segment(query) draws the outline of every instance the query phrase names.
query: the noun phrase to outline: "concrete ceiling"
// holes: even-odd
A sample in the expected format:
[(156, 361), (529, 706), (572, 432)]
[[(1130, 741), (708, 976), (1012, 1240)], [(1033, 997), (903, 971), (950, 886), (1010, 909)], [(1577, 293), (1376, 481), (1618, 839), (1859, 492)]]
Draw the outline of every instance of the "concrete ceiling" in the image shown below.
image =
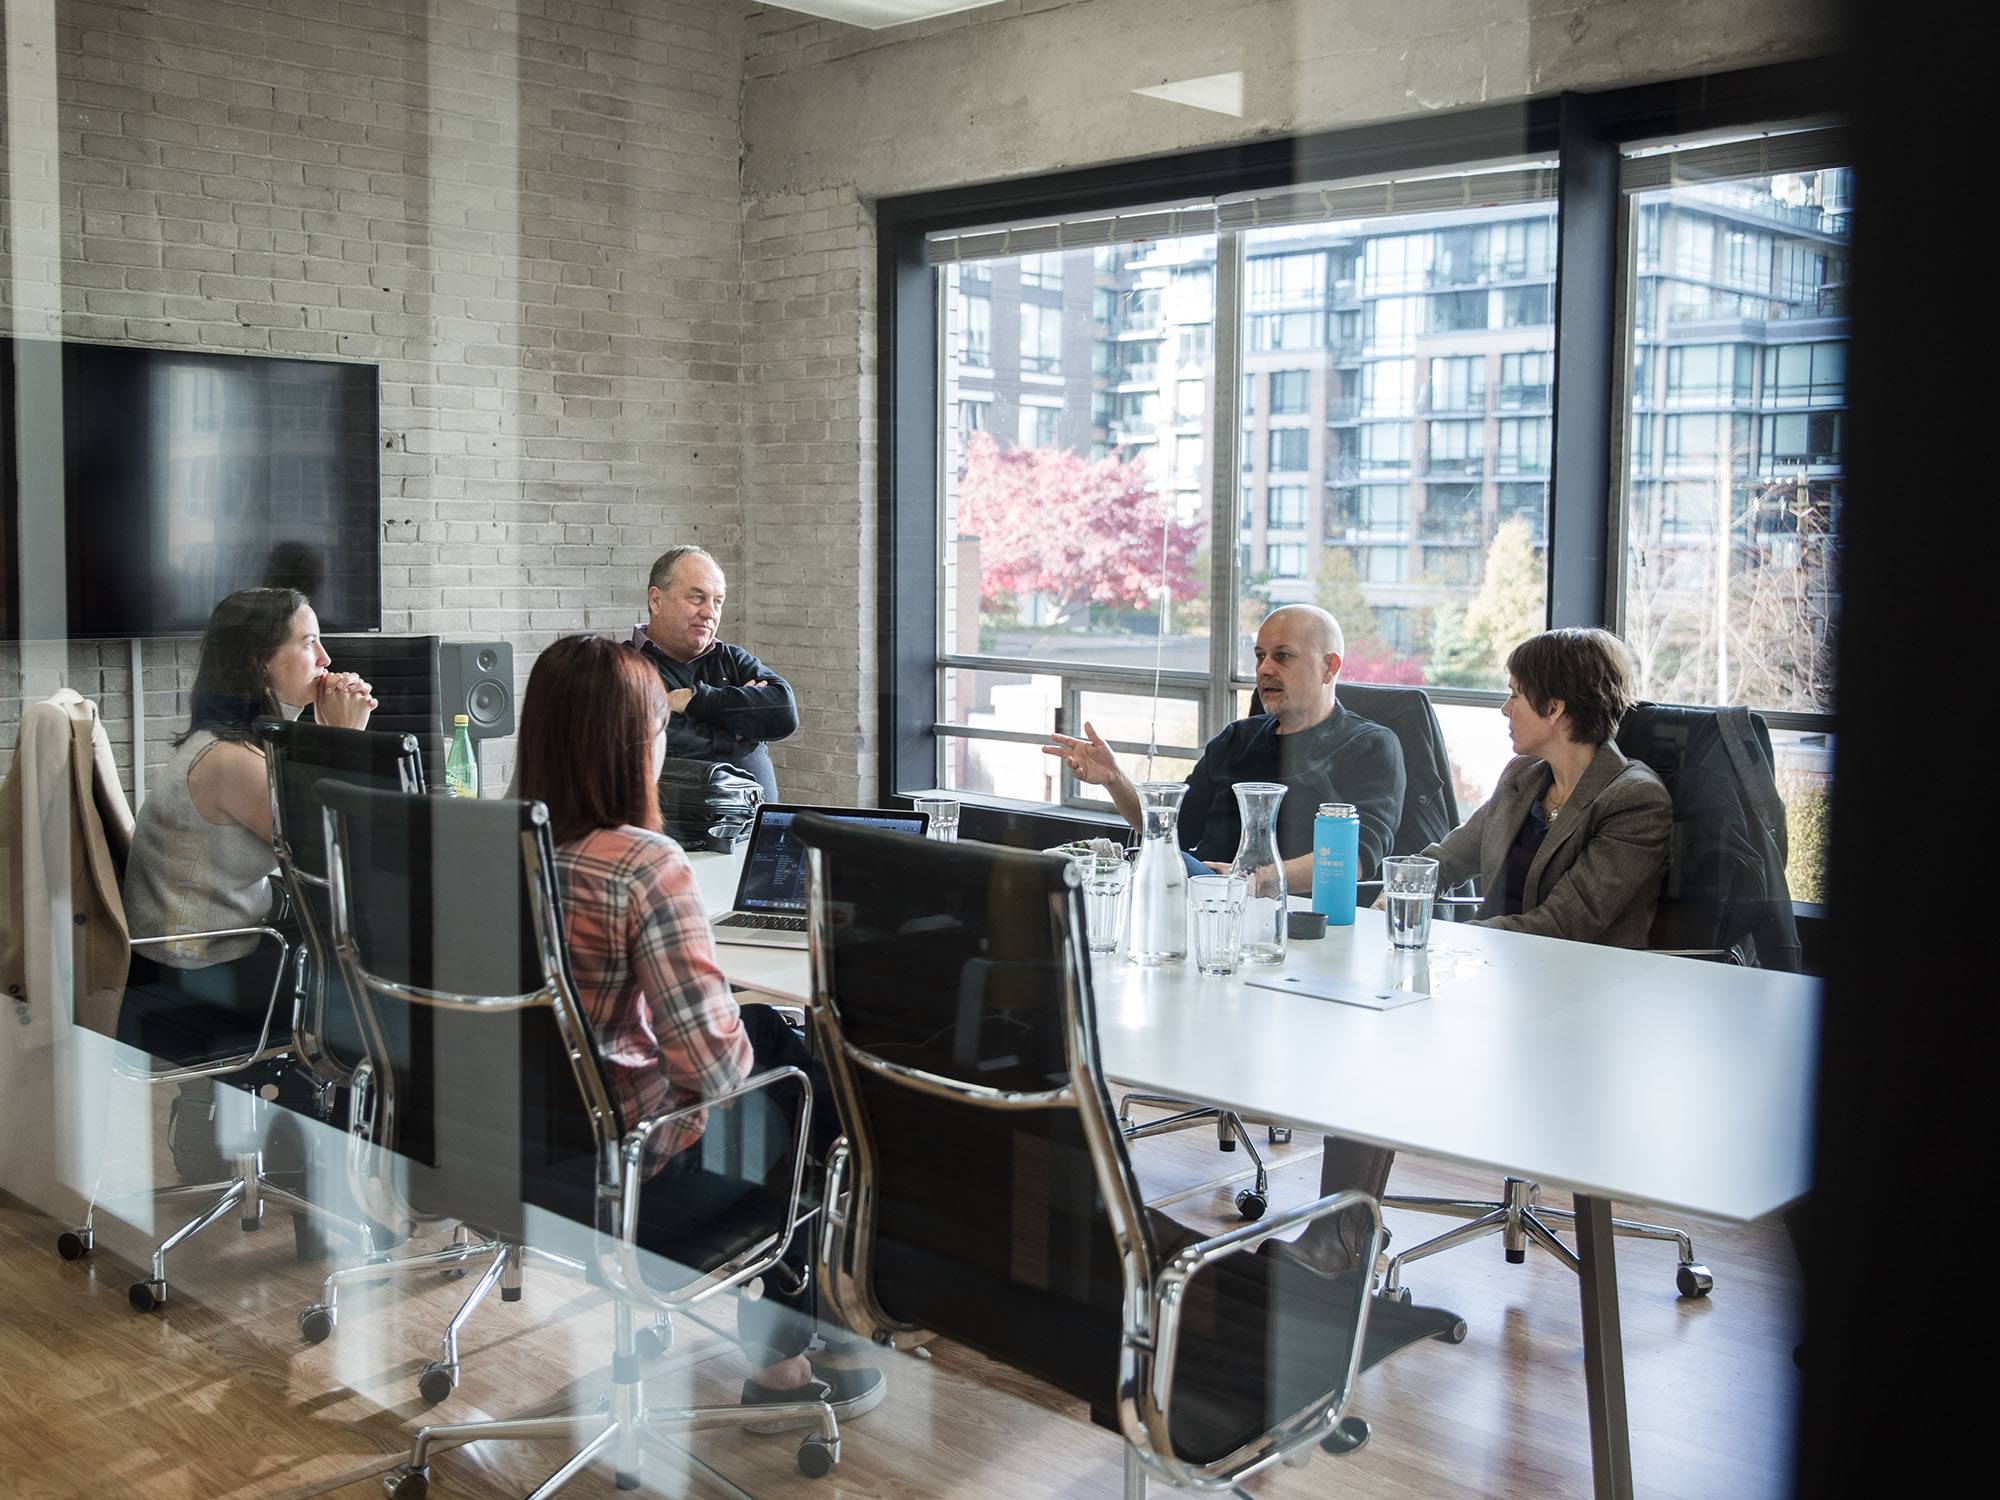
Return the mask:
[(878, 29), (982, 7), (997, 0), (783, 0), (774, 7), (869, 29)]

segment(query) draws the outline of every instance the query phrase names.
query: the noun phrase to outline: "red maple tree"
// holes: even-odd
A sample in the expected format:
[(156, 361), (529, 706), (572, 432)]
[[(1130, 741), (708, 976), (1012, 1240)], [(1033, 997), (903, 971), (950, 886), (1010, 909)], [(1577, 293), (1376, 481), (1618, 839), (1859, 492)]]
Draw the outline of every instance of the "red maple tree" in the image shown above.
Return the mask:
[(1094, 605), (1134, 610), (1153, 606), (1164, 569), (1169, 597), (1188, 600), (1198, 593), (1191, 562), (1199, 540), (1198, 528), (1173, 518), (1168, 501), (1154, 488), (1143, 459), (1112, 454), (1092, 461), (1064, 448), (1002, 449), (988, 432), (970, 434), (958, 490), (960, 534), (979, 537), (981, 602), (989, 607), (1006, 595), (1018, 601), (1036, 592), (1053, 601), (1061, 624)]

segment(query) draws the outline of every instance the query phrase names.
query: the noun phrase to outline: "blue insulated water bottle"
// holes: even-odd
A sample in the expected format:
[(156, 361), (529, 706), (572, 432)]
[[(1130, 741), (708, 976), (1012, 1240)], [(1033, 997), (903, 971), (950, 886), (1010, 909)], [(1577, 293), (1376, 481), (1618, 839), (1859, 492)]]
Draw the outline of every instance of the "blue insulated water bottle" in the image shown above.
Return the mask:
[(1314, 858), (1311, 901), (1312, 909), (1324, 915), (1330, 925), (1354, 925), (1357, 881), (1359, 820), (1356, 809), (1350, 804), (1321, 803), (1314, 824)]

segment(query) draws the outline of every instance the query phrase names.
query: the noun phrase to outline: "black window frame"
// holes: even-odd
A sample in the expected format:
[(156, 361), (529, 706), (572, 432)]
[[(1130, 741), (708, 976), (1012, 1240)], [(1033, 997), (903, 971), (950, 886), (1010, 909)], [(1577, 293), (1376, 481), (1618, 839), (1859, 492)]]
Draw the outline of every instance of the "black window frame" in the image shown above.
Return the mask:
[[(1566, 92), (1522, 101), (887, 198), (877, 201), (878, 348), (877, 534), (879, 787), (883, 797), (931, 785), (936, 776), (938, 545), (938, 299), (923, 243), (930, 232), (1035, 217), (1055, 218), (1426, 167), (1552, 156), (1558, 161), (1552, 455), (1549, 476), (1547, 619), (1551, 626), (1609, 624), (1622, 533), (1616, 443), (1621, 424), (1622, 303), (1627, 271), (1621, 244), (1620, 151), (1633, 143), (1849, 112), (1848, 74), (1839, 60), (1821, 58), (1595, 92)], [(1831, 715), (1765, 712), (1774, 728), (1830, 729)], [(1432, 688), (1436, 700), (1484, 703), (1492, 694)]]

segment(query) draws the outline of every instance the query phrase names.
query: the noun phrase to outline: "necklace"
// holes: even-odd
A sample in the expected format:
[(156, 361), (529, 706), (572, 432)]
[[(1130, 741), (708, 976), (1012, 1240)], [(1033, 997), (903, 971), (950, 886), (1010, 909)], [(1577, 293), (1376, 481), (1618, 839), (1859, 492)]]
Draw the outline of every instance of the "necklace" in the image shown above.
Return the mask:
[(1545, 815), (1552, 824), (1558, 817), (1562, 809), (1566, 805), (1567, 797), (1557, 799), (1555, 793), (1553, 784), (1545, 796), (1544, 801)]

